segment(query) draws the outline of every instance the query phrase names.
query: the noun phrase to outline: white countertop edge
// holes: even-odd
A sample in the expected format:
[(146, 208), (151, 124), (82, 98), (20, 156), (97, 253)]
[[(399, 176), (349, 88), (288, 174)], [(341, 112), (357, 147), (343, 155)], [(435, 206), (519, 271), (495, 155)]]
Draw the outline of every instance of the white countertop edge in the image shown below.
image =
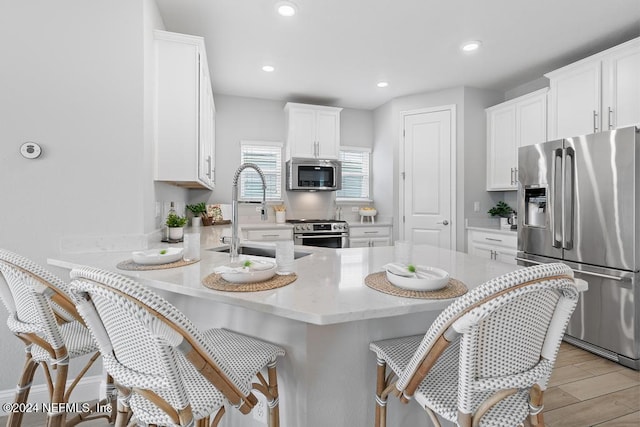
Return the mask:
[(467, 230), (471, 230), (487, 232), (503, 234), (513, 236), (517, 236), (517, 230), (506, 229), (499, 227), (485, 227), (467, 226), (466, 228)]

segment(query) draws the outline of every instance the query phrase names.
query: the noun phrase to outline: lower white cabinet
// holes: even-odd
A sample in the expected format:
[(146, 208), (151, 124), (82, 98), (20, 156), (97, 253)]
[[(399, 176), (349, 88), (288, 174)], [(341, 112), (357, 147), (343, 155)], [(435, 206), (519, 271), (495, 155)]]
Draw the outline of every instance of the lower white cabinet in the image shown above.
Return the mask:
[(512, 264), (517, 264), (516, 258), (517, 252), (517, 237), (516, 232), (510, 231), (475, 230), (468, 229), (468, 253), (471, 255)]
[(366, 247), (389, 246), (392, 244), (391, 233), (391, 226), (379, 225), (366, 225), (362, 226), (350, 226), (349, 247), (353, 248)]

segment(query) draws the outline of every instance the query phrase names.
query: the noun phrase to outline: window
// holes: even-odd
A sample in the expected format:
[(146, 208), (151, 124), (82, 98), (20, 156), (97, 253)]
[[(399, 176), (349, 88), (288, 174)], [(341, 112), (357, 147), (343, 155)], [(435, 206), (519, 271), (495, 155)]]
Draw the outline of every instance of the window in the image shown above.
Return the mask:
[(367, 148), (355, 147), (341, 147), (339, 159), (342, 161), (342, 189), (338, 191), (336, 196), (338, 200), (370, 200), (370, 158), (371, 150)]
[[(282, 200), (282, 150), (283, 144), (279, 142), (251, 141), (241, 141), (241, 163), (251, 163), (255, 164), (263, 171), (267, 185), (266, 196), (266, 200), (278, 201)], [(239, 184), (239, 199), (245, 201), (262, 201), (262, 182), (258, 173), (254, 170), (249, 168), (244, 170), (240, 175)]]

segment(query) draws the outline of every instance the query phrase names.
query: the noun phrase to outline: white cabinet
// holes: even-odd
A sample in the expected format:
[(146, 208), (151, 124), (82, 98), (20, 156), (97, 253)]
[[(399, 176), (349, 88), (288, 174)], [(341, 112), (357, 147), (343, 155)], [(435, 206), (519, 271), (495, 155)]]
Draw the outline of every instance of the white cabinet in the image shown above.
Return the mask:
[(549, 104), (549, 139), (556, 139), (581, 135), (638, 124), (640, 123), (640, 38), (638, 38), (544, 75), (550, 80)]
[(391, 226), (381, 225), (360, 225), (358, 226), (351, 226), (349, 234), (349, 247), (353, 248), (364, 247), (389, 246), (392, 244), (391, 239)]
[(487, 190), (492, 191), (517, 190), (517, 153), (519, 147), (547, 141), (547, 89), (545, 88), (486, 109), (487, 123)]
[(201, 37), (192, 36), (155, 30), (156, 88), (155, 133), (155, 179), (189, 188), (205, 188), (210, 189), (214, 188), (215, 109), (204, 43)]
[(287, 103), (284, 108), (286, 115), (287, 138), (286, 159), (293, 157), (334, 159), (338, 159), (340, 142), (340, 108), (292, 103)]
[(517, 252), (517, 236), (515, 232), (509, 231), (474, 230), (473, 230), (468, 229), (468, 253), (471, 255), (503, 262), (511, 264), (517, 264), (516, 258)]

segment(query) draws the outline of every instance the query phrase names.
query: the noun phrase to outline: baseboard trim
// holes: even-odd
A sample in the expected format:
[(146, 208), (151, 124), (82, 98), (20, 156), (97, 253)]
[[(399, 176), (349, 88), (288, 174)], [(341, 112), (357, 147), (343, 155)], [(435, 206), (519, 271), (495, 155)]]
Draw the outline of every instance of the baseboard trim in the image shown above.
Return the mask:
[[(85, 377), (81, 379), (74, 389), (70, 398), (71, 401), (82, 401), (82, 402), (95, 400), (100, 398), (104, 398), (106, 384), (104, 375), (97, 375), (95, 376)], [(42, 403), (49, 402), (49, 393), (47, 384), (38, 384), (31, 387), (28, 399), (30, 403)], [(14, 402), (16, 389), (10, 389), (0, 390), (0, 405)], [(67, 387), (71, 385), (72, 381), (67, 381)], [(0, 415), (5, 415), (1, 410)]]

